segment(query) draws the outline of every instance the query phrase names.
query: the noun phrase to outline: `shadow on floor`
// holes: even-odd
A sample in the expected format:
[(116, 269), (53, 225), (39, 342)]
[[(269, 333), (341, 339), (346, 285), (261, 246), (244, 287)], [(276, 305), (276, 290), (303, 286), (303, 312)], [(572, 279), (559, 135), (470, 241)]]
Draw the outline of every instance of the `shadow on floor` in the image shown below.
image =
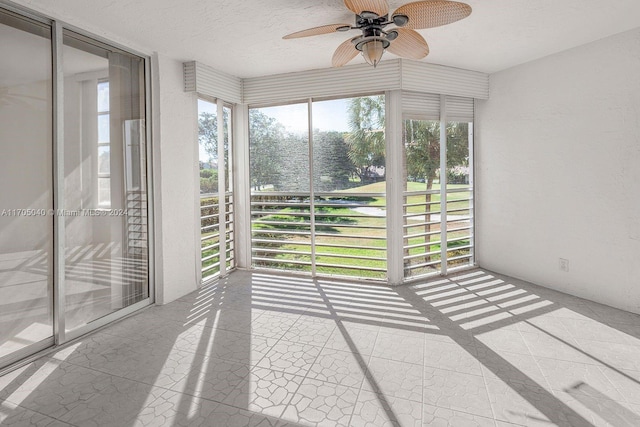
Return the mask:
[(379, 286), (340, 280), (326, 280), (239, 271), (167, 306), (150, 308), (0, 379), (0, 423), (57, 421), (74, 425), (221, 425), (381, 425), (428, 425), (443, 421), (494, 426), (496, 421), (525, 425), (537, 423), (562, 426), (638, 425), (640, 402), (640, 317), (483, 270), (475, 270), (398, 287)]

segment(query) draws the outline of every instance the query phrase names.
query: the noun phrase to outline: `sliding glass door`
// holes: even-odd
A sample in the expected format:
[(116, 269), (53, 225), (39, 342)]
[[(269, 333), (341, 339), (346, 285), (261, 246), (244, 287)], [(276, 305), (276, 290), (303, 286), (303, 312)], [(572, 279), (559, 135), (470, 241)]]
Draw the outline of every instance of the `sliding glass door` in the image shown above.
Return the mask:
[(149, 297), (147, 266), (147, 216), (144, 59), (87, 38), (70, 31), (65, 31), (63, 39), (64, 77), (64, 150), (65, 308), (65, 330), (70, 331)]
[(146, 126), (146, 62), (144, 58), (68, 30), (50, 20), (26, 17), (16, 11), (0, 8), (0, 191), (0, 369), (35, 352), (70, 340), (151, 302), (149, 282), (149, 229)]
[(235, 234), (232, 156), (232, 109), (220, 101), (216, 102), (204, 99), (198, 99), (199, 155), (199, 177), (200, 239), (199, 243), (201, 267), (200, 277), (202, 284), (223, 275), (235, 268)]
[(403, 123), (403, 173), (404, 177), (403, 208), (403, 244), (404, 278), (410, 279), (434, 273), (445, 273), (451, 269), (474, 265), (474, 199), (473, 176), (473, 99), (425, 94), (403, 93), (403, 107), (405, 119)]
[(53, 344), (53, 218), (50, 213), (53, 206), (52, 163), (52, 94), (51, 27), (0, 10), (0, 122), (0, 182), (2, 186), (0, 193), (0, 367), (28, 354)]

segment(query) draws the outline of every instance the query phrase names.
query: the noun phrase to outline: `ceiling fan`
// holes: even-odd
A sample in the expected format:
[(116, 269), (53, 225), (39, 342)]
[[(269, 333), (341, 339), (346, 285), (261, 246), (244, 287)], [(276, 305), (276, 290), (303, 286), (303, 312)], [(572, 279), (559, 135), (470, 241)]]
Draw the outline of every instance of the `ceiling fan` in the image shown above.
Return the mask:
[[(341, 23), (316, 27), (288, 34), (282, 39), (291, 39), (352, 30), (359, 30), (363, 33), (356, 37), (348, 39), (339, 46), (332, 57), (332, 65), (336, 67), (344, 66), (361, 52), (367, 63), (376, 67), (380, 60), (385, 50), (403, 58), (416, 59), (422, 59), (428, 55), (429, 49), (427, 42), (416, 30), (436, 27), (452, 23), (469, 16), (472, 10), (470, 6), (464, 3), (446, 0), (430, 0), (408, 3), (400, 7), (390, 14), (387, 0), (344, 0), (345, 6), (356, 14), (355, 25)], [(384, 30), (387, 25), (396, 25), (388, 30)]]

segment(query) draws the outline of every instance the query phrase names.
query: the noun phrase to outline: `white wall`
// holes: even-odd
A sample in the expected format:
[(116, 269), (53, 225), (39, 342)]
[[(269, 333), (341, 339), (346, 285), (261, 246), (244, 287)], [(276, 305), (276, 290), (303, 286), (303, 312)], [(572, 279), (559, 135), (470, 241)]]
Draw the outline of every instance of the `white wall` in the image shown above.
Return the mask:
[(197, 150), (195, 145), (197, 138), (197, 106), (195, 94), (183, 92), (183, 67), (181, 62), (159, 54), (157, 58), (156, 77), (160, 79), (154, 83), (154, 189), (156, 222), (157, 272), (156, 282), (157, 300), (158, 304), (165, 304), (194, 290), (199, 286), (196, 274), (197, 262), (195, 231), (200, 228), (195, 219), (196, 199), (196, 181), (193, 176), (198, 166)]
[[(490, 79), (490, 100), (477, 102), (476, 122), (477, 178), (477, 227), (478, 261), (483, 267), (640, 314), (640, 28), (494, 74)], [(559, 267), (559, 257), (569, 259), (569, 272), (562, 272)]]

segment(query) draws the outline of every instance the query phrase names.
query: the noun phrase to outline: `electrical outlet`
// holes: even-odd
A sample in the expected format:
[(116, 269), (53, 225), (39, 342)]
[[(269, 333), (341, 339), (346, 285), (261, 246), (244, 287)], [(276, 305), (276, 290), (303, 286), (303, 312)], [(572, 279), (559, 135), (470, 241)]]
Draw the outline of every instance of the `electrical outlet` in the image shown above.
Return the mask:
[(563, 258), (559, 258), (559, 267), (561, 271), (568, 272), (569, 270), (569, 260)]

